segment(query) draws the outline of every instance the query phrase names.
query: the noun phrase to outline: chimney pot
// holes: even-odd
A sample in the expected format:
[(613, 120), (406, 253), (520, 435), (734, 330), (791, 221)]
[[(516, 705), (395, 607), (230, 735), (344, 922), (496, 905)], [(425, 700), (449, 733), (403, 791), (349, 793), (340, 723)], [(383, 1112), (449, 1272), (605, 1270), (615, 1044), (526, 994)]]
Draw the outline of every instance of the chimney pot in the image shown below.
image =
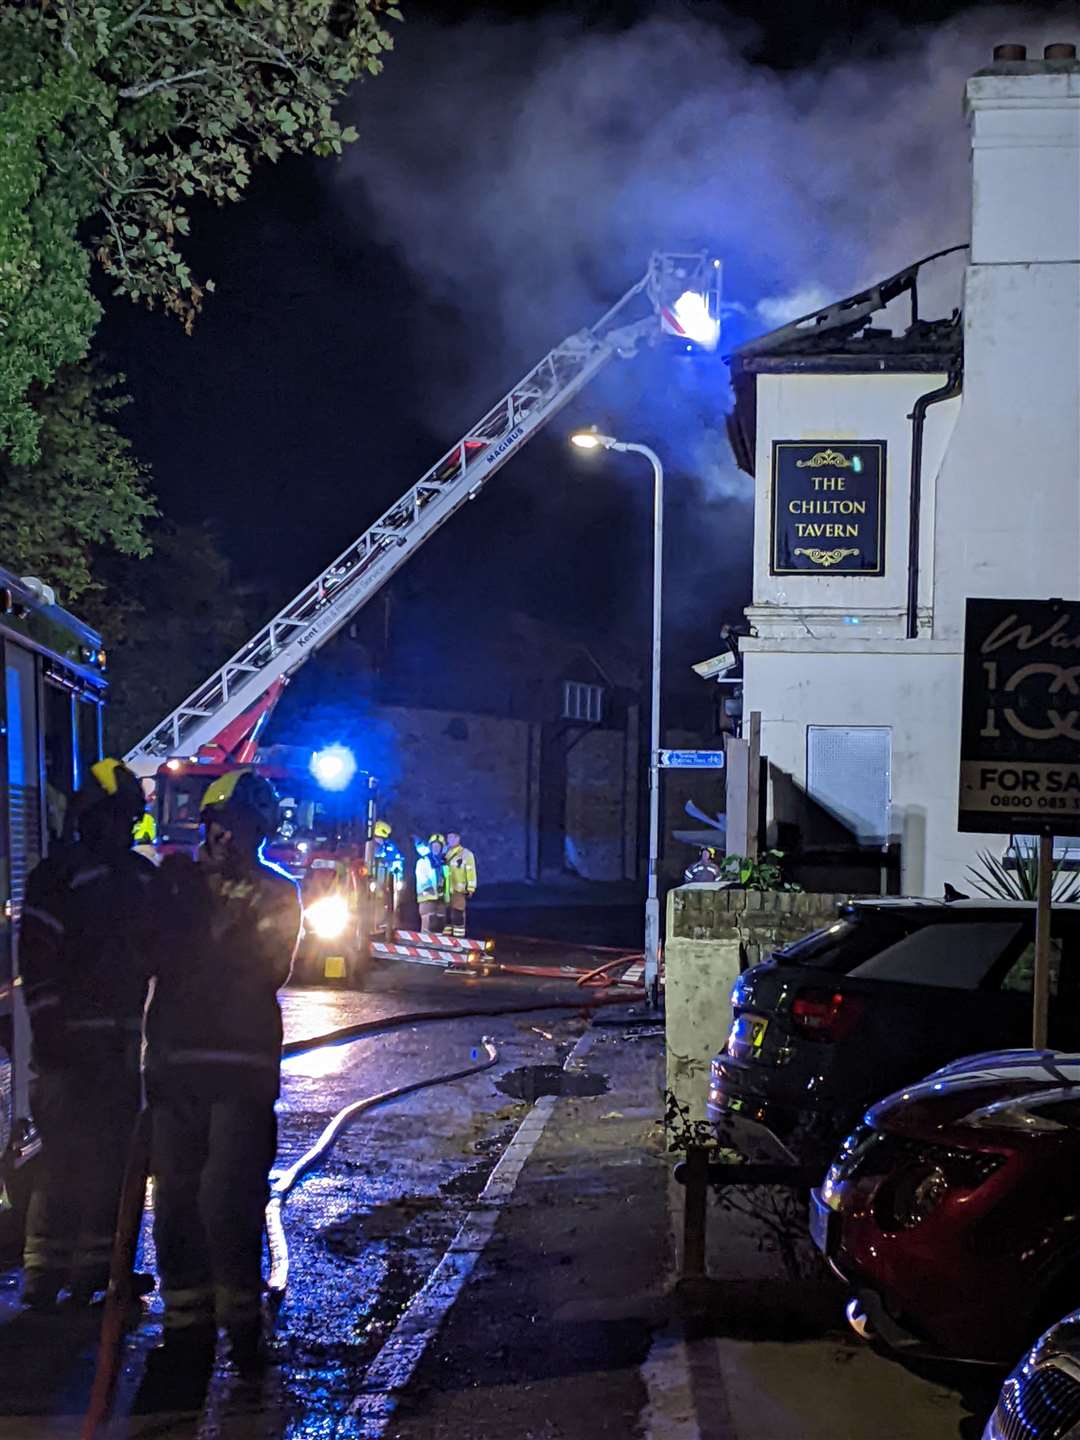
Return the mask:
[(1044, 50), (1044, 60), (1075, 60), (1077, 56), (1077, 48), (1075, 44), (1058, 42), (1047, 45)]
[(993, 52), (993, 58), (995, 62), (1025, 61), (1027, 57), (1027, 48), (1023, 45), (1010, 43), (995, 45)]

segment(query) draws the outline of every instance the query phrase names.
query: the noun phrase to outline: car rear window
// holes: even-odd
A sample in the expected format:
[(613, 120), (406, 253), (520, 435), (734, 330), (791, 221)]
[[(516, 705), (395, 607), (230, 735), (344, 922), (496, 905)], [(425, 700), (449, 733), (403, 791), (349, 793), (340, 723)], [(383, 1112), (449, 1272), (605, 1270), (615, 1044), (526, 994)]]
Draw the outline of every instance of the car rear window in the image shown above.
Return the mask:
[(977, 989), (984, 983), (997, 960), (1020, 933), (1021, 924), (1018, 920), (954, 922), (925, 925), (883, 949), (848, 972), (852, 977), (963, 989)]
[(848, 973), (859, 964), (923, 926), (926, 922), (911, 913), (868, 911), (835, 921), (830, 926), (817, 930), (775, 953), (774, 957), (779, 963), (798, 965), (840, 973)]

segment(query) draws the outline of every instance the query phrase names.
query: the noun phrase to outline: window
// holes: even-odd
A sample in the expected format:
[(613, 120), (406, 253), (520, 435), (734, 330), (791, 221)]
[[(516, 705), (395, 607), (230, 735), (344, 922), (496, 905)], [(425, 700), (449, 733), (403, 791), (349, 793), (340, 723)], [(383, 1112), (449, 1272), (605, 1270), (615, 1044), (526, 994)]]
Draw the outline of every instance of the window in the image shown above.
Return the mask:
[(891, 730), (886, 727), (808, 726), (807, 731), (807, 790), (810, 796), (846, 826), (858, 844), (888, 844), (891, 826)]
[(1014, 921), (977, 921), (972, 923), (954, 922), (925, 926), (878, 953), (849, 972), (852, 977), (963, 989), (978, 989), (1008, 946), (1019, 936), (1021, 924)]
[(565, 681), (563, 689), (563, 701), (562, 718), (593, 723), (599, 723), (602, 717), (603, 687), (570, 681)]
[(854, 917), (839, 919), (832, 924), (801, 938), (776, 953), (776, 959), (782, 964), (798, 964), (842, 974), (850, 973), (854, 968), (917, 929), (924, 927), (924, 917), (894, 910), (857, 912)]
[[(1033, 988), (1034, 970), (1035, 943), (1032, 939), (1010, 967), (1002, 982), (1001, 988), (1005, 991), (1031, 994)], [(1061, 970), (1062, 944), (1060, 938), (1052, 938), (1050, 945), (1050, 995), (1057, 996)]]

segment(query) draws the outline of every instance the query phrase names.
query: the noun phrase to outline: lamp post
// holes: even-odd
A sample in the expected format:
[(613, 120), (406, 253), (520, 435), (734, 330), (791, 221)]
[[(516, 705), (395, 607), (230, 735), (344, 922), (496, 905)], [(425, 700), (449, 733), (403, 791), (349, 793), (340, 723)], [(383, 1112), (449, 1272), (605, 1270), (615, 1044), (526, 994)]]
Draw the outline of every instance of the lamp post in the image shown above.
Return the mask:
[(648, 1001), (654, 1009), (658, 1001), (659, 975), (660, 911), (658, 880), (660, 769), (660, 696), (662, 645), (663, 501), (663, 466), (657, 454), (647, 445), (622, 441), (592, 430), (576, 431), (569, 439), (578, 448), (592, 451), (600, 449), (639, 454), (651, 463), (653, 475), (653, 569), (651, 667), (651, 723), (649, 777), (649, 837), (648, 886), (645, 910), (645, 984)]

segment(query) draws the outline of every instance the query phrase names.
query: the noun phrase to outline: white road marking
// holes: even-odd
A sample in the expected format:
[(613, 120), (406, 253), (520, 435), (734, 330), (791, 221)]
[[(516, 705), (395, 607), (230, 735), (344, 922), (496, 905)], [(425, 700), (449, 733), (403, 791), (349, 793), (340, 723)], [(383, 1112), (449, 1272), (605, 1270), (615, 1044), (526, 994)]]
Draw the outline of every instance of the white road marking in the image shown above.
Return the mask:
[(646, 1440), (701, 1440), (694, 1398), (687, 1346), (680, 1333), (668, 1330), (656, 1336), (649, 1354), (640, 1371), (648, 1396), (648, 1403), (642, 1417), (642, 1432)]
[[(399, 1318), (391, 1334), (367, 1370), (362, 1393), (353, 1401), (349, 1412), (359, 1423), (358, 1440), (380, 1440), (397, 1406), (400, 1397), (494, 1233), (503, 1208), (511, 1198), (522, 1171), (555, 1109), (557, 1096), (544, 1096), (535, 1103), (493, 1170), (474, 1207), (464, 1221), (446, 1253)], [(564, 1069), (574, 1068), (596, 1039), (594, 1032), (586, 1030), (565, 1063)]]

